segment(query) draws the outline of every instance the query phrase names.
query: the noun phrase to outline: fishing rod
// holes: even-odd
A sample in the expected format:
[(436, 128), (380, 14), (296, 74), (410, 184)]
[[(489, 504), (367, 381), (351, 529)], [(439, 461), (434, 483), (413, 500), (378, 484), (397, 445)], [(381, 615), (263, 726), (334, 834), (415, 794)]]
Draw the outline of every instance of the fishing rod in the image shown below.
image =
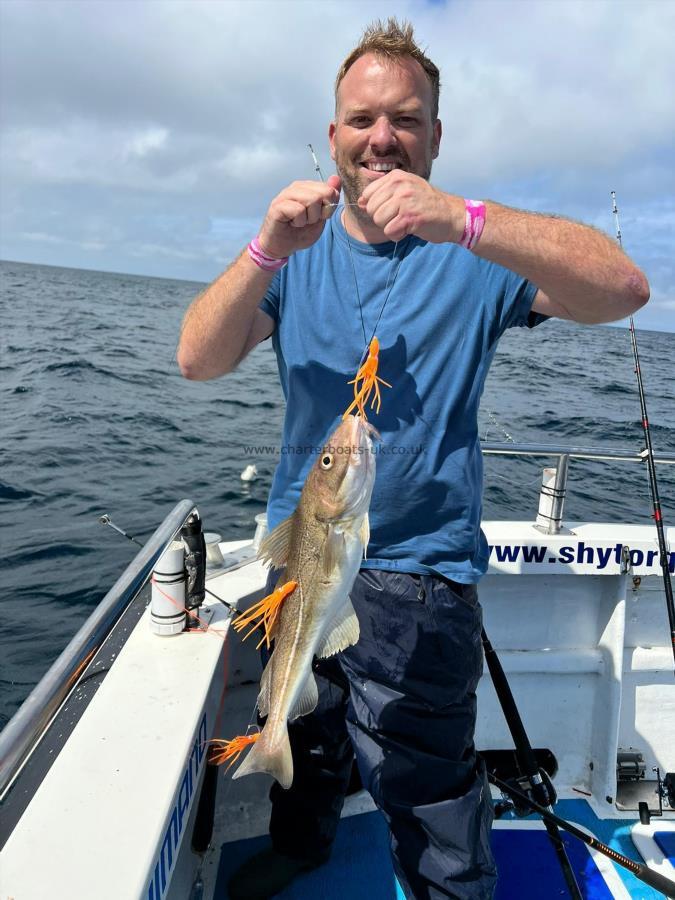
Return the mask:
[[(104, 514), (98, 518), (99, 523), (111, 527), (117, 533), (141, 547), (145, 546), (135, 538), (131, 536), (112, 522), (108, 514)], [(234, 606), (211, 591), (207, 588), (204, 588), (205, 592), (225, 606), (232, 614), (242, 615)]]
[(575, 826), (551, 812), (514, 787), (488, 771), (488, 780), (502, 791), (506, 795), (537, 812), (544, 820), (552, 823), (580, 840), (588, 846), (606, 856), (619, 865), (628, 870), (637, 878), (656, 890), (661, 891), (667, 898), (675, 898), (675, 881), (664, 876), (645, 865), (637, 862), (621, 854)]
[[(538, 764), (518, 710), (504, 670), (498, 657), (488, 638), (486, 631), (482, 629), (481, 636), (486, 662), (505, 718), (514, 743), (518, 767), (520, 771), (519, 783), (527, 783), (528, 795), (537, 799), (543, 808), (552, 814), (552, 808), (556, 800), (556, 793), (547, 773)], [(549, 819), (544, 819), (544, 825), (557, 857), (570, 895), (573, 900), (582, 900), (582, 895), (556, 823)]]
[[(648, 465), (651, 495), (653, 506), (653, 516), (656, 525), (661, 566), (663, 577), (674, 665), (675, 667), (675, 606), (669, 568), (669, 555), (665, 535), (660, 502), (651, 436), (635, 328), (633, 316), (631, 314), (629, 322), (630, 333), (635, 365), (645, 442), (645, 449), (642, 454), (646, 458)], [(619, 246), (623, 251), (622, 239), (615, 191), (611, 191), (612, 209), (616, 225), (616, 239)]]
[[(308, 143), (308, 147), (312, 156), (316, 173), (317, 173), (321, 181), (325, 181), (318, 159), (311, 143)], [(335, 203), (326, 203), (323, 205), (327, 207), (350, 206), (358, 206), (358, 203), (344, 202), (339, 202)]]
[(98, 520), (100, 524), (109, 526), (111, 528), (116, 532), (130, 541), (136, 544), (140, 547), (144, 545), (134, 537), (131, 536), (122, 529), (113, 523), (108, 513), (100, 516)]
[(308, 147), (312, 156), (315, 166), (315, 171), (318, 175), (321, 181), (325, 181), (318, 159), (311, 143), (308, 143)]

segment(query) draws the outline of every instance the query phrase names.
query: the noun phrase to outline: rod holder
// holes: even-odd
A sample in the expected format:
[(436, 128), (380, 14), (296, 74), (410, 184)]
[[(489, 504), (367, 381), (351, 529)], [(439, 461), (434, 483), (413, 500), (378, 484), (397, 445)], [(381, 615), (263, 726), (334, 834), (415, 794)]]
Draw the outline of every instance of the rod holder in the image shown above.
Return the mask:
[(542, 483), (539, 499), (539, 507), (535, 526), (546, 534), (556, 534), (560, 532), (562, 527), (562, 519), (568, 472), (569, 456), (562, 453), (558, 458), (558, 466), (543, 469)]
[(253, 548), (256, 553), (258, 553), (262, 541), (268, 533), (268, 528), (267, 513), (261, 513), (255, 516), (256, 529), (253, 540)]

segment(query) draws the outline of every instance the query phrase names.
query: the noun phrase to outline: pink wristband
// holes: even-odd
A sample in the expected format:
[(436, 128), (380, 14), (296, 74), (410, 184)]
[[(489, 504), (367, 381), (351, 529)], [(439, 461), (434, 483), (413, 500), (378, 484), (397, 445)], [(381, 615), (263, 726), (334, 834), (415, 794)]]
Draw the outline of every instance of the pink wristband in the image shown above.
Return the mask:
[(477, 244), (482, 234), (486, 219), (486, 208), (484, 203), (480, 201), (465, 199), (465, 227), (459, 245), (471, 251)]
[(260, 268), (266, 271), (275, 272), (283, 268), (288, 262), (288, 257), (280, 258), (275, 258), (268, 255), (262, 250), (258, 236), (249, 243), (247, 248), (248, 254), (252, 261)]

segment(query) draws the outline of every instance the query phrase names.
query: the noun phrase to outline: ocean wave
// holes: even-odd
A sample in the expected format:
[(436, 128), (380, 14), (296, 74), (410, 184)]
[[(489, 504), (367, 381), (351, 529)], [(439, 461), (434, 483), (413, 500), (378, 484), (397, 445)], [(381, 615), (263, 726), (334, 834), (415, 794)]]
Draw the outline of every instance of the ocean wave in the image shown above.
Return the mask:
[(598, 390), (603, 393), (614, 394), (635, 395), (636, 391), (634, 386), (629, 387), (629, 386), (615, 382), (611, 382), (605, 385), (601, 384), (598, 384)]
[(280, 408), (282, 404), (267, 400), (256, 401), (252, 400), (242, 400), (234, 398), (228, 398), (218, 397), (208, 401), (209, 405), (222, 406), (232, 406), (244, 409), (275, 409)]
[(119, 421), (127, 426), (138, 426), (144, 430), (144, 432), (150, 429), (156, 429), (163, 433), (178, 434), (182, 432), (182, 427), (174, 421), (163, 415), (143, 411), (130, 416), (121, 416)]
[(24, 547), (19, 551), (5, 557), (3, 561), (3, 567), (12, 568), (18, 566), (24, 567), (31, 564), (44, 561), (51, 561), (59, 559), (69, 559), (88, 556), (95, 552), (95, 548), (81, 544), (60, 542), (30, 549)]
[(5, 501), (11, 501), (31, 499), (37, 496), (44, 496), (37, 492), (32, 490), (14, 486), (3, 481), (0, 481), (0, 502)]
[(48, 364), (43, 370), (46, 373), (55, 373), (64, 377), (80, 378), (85, 375), (92, 374), (109, 379), (132, 384), (142, 384), (148, 375), (144, 372), (133, 375), (111, 370), (81, 358), (80, 359)]

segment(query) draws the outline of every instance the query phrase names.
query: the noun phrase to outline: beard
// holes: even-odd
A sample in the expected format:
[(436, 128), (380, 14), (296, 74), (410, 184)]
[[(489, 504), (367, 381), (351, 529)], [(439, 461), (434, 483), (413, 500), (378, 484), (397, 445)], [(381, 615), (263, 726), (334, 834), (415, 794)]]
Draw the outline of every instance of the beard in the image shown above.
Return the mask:
[[(346, 201), (350, 205), (350, 214), (355, 218), (363, 222), (372, 224), (370, 216), (356, 204), (365, 189), (371, 182), (365, 174), (359, 162), (353, 162), (346, 153), (336, 147), (335, 162), (337, 173), (342, 181), (342, 190)], [(397, 148), (387, 154), (381, 154), (397, 161), (403, 171), (412, 172), (410, 160), (406, 153)], [(414, 173), (428, 181), (431, 173), (431, 154), (428, 160), (424, 160), (424, 170)]]

